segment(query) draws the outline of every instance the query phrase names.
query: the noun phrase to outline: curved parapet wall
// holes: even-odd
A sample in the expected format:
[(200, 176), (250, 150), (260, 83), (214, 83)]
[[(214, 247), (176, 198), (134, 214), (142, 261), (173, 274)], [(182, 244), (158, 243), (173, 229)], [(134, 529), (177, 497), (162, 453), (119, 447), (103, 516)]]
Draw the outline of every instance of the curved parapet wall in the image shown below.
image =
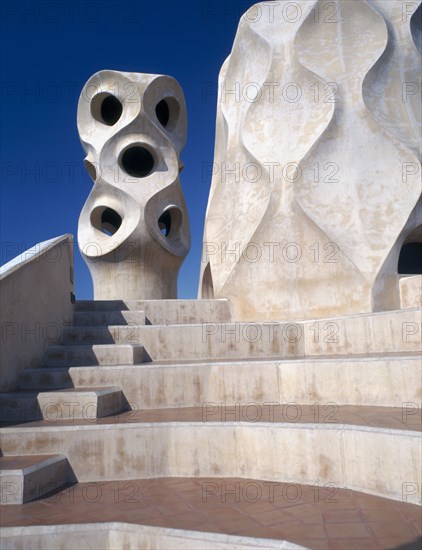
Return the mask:
[(420, 73), (419, 30), (415, 20), (417, 3), (405, 6), (402, 2), (321, 0), (291, 2), (283, 0), (274, 4), (260, 3), (250, 8), (241, 19), (232, 51), (220, 71), (215, 151), (212, 181), (205, 225), (199, 296), (231, 299), (235, 318), (246, 320), (261, 319), (306, 319), (400, 308), (398, 261), (402, 245), (421, 223), (418, 202), (420, 195)]
[(179, 157), (186, 140), (187, 117), (183, 93), (178, 83), (169, 76), (119, 72), (104, 70), (93, 75), (84, 86), (78, 105), (78, 130), (86, 154), (85, 165), (95, 184), (80, 214), (77, 243), (93, 277), (95, 299), (126, 299), (130, 300), (176, 298), (178, 271), (190, 247), (189, 221), (179, 179), (182, 166)]

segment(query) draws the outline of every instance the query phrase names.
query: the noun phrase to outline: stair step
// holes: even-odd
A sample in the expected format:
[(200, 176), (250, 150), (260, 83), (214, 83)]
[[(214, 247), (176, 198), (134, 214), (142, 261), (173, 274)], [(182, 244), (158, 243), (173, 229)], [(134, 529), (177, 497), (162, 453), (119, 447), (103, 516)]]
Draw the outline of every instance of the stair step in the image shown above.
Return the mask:
[(38, 394), (37, 398), (43, 418), (48, 421), (63, 420), (96, 419), (118, 413), (128, 410), (128, 404), (121, 389), (117, 387), (102, 387), (100, 388), (72, 388), (47, 392), (42, 392)]
[(70, 345), (65, 345), (51, 346), (47, 349), (45, 357), (45, 366), (64, 367), (92, 365), (103, 365), (140, 364), (144, 359), (144, 348), (140, 345), (121, 344), (119, 345), (112, 344), (110, 345), (86, 345), (82, 346)]
[(6, 505), (21, 504), (38, 499), (56, 490), (71, 481), (71, 470), (67, 459), (64, 455), (56, 454), (44, 455), (12, 456), (0, 457), (0, 484), (1, 504)]
[(0, 423), (17, 422), (29, 422), (42, 419), (41, 411), (37, 399), (37, 392), (19, 391), (15, 392), (0, 393)]
[(142, 339), (142, 335), (141, 328), (144, 328), (144, 325), (124, 325), (106, 326), (102, 325), (96, 326), (87, 325), (85, 326), (68, 326), (64, 328), (62, 335), (62, 340), (64, 344), (138, 344)]
[[(272, 402), (328, 403), (402, 407), (404, 403), (418, 403), (420, 399), (420, 382), (422, 375), (422, 365), (419, 355), (396, 355), (383, 357), (349, 357), (290, 359), (219, 361), (194, 361), (159, 363), (153, 362), (136, 365), (101, 366), (86, 366), (67, 368), (44, 367), (37, 369), (25, 369), (20, 375), (20, 386), (23, 390), (94, 386), (120, 386), (129, 402), (141, 404), (144, 409), (155, 408), (200, 406), (204, 402), (222, 403), (253, 402), (259, 403)], [(214, 379), (219, 383), (211, 383)]]
[(230, 322), (231, 318), (230, 302), (226, 299), (196, 300), (179, 299), (174, 300), (150, 300), (128, 301), (114, 300), (92, 301), (77, 301), (75, 304), (75, 312), (93, 312), (104, 311), (109, 312), (113, 310), (119, 312), (126, 311), (143, 311), (146, 317), (150, 323), (155, 325), (178, 324), (191, 324), (209, 322)]
[(32, 369), (24, 369), (21, 373), (19, 379), (19, 389), (24, 390), (33, 390), (37, 389), (42, 390), (60, 389), (71, 388), (80, 385), (74, 383), (68, 367), (42, 367), (42, 368)]
[(113, 310), (109, 311), (97, 310), (99, 311), (75, 311), (74, 316), (74, 325), (79, 326), (84, 326), (88, 325), (95, 326), (101, 326), (122, 325), (120, 326), (129, 325), (145, 325), (145, 311), (117, 311)]
[[(315, 417), (315, 408), (293, 404), (285, 410), (278, 411), (284, 417), (257, 421), (261, 411), (255, 404), (247, 403), (236, 413), (235, 407), (223, 411), (211, 409), (209, 416), (203, 417), (203, 410), (186, 412), (183, 419), (177, 419), (184, 411), (159, 411), (146, 415), (141, 412), (132, 411), (120, 416), (93, 420), (41, 422), (28, 426), (15, 426), (0, 429), (4, 454), (19, 454), (30, 448), (39, 453), (51, 453), (58, 449), (67, 455), (79, 481), (111, 481), (146, 477), (189, 476), (213, 477), (219, 474), (236, 477), (247, 475), (276, 482), (309, 483), (322, 485), (334, 482), (342, 488), (361, 491), (401, 501), (405, 489), (407, 502), (421, 504), (421, 476), (420, 435), (415, 426), (398, 421), (402, 413), (400, 409), (391, 412), (389, 421), (383, 411), (336, 411), (335, 406), (328, 409), (320, 408), (319, 416)], [(366, 425), (359, 419), (366, 418)], [(112, 449), (118, 450), (111, 456)]]

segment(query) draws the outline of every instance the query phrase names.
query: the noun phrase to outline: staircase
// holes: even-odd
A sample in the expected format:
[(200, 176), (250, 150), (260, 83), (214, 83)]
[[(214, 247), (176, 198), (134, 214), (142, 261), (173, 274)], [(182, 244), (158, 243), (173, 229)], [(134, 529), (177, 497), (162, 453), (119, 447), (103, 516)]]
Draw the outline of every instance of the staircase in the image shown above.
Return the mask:
[[(261, 483), (290, 484), (301, 487), (333, 488), (354, 496), (363, 493), (385, 507), (387, 502), (401, 513), (412, 515), (421, 503), (421, 471), (420, 440), (421, 410), (420, 309), (409, 309), (311, 321), (239, 323), (232, 319), (228, 300), (157, 300), (132, 302), (112, 301), (80, 301), (75, 304), (74, 323), (64, 329), (61, 343), (48, 348), (43, 367), (22, 370), (17, 391), (1, 394), (2, 442), (1, 475), (2, 505), (21, 504), (78, 481), (78, 486), (137, 480), (180, 478), (203, 483), (226, 479), (251, 479)], [(308, 504), (303, 514), (321, 516), (322, 530), (300, 529), (273, 538), (308, 548), (334, 547), (321, 501)], [(391, 545), (408, 542), (420, 535), (420, 522), (403, 519), (407, 528), (390, 535)], [(185, 518), (170, 522), (170, 515), (160, 512), (169, 523), (161, 526), (188, 530)], [(371, 545), (381, 545), (378, 529), (365, 523)], [(153, 517), (133, 520), (135, 524), (158, 525)], [(258, 524), (262, 513), (259, 501), (252, 511)], [(196, 531), (207, 532), (211, 525), (198, 523)], [(262, 537), (269, 537), (263, 532), (253, 540), (258, 548)], [(31, 485), (47, 488), (40, 492), (25, 488)], [(227, 528), (219, 527), (220, 532), (234, 534)], [(364, 513), (359, 512), (361, 521), (368, 522)], [(297, 521), (289, 518), (290, 530)], [(240, 526), (237, 536), (247, 532)], [(10, 541), (19, 540), (10, 532)]]

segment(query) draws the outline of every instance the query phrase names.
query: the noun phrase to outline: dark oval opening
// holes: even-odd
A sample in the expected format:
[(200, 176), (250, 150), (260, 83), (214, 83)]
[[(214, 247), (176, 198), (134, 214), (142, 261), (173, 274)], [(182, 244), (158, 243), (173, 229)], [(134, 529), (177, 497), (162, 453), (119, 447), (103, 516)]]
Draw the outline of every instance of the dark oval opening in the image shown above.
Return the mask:
[(103, 206), (97, 206), (91, 213), (91, 222), (94, 227), (103, 233), (109, 236), (114, 235), (119, 229), (122, 223), (122, 218), (116, 211), (111, 208)]
[(422, 274), (422, 242), (410, 242), (403, 245), (400, 252), (398, 263), (398, 273), (401, 274), (413, 275), (418, 274)]
[(106, 125), (113, 126), (121, 117), (123, 110), (123, 105), (116, 96), (106, 92), (101, 92), (94, 96), (91, 102), (91, 114), (96, 120)]
[(411, 33), (416, 46), (418, 50), (422, 53), (422, 4), (420, 4), (412, 16), (410, 22)]
[(158, 221), (159, 228), (162, 234), (166, 237), (168, 236), (171, 230), (171, 216), (170, 211), (165, 211), (160, 217)]
[(166, 100), (162, 99), (157, 105), (155, 109), (156, 115), (158, 120), (163, 127), (166, 127), (168, 123), (170, 116), (170, 111), (169, 106)]
[(109, 95), (102, 101), (101, 108), (101, 117), (104, 123), (108, 125), (113, 125), (120, 119), (123, 109), (121, 102), (113, 95)]
[(116, 233), (120, 227), (122, 222), (122, 219), (118, 213), (110, 208), (106, 208), (103, 212), (101, 216), (101, 230), (108, 235), (112, 235)]
[(155, 110), (156, 116), (161, 125), (168, 131), (173, 131), (176, 127), (178, 123), (180, 112), (180, 107), (178, 101), (173, 97), (168, 97), (164, 98), (157, 103)]
[(154, 159), (152, 155), (145, 147), (139, 146), (133, 146), (125, 150), (121, 158), (121, 163), (125, 171), (131, 176), (140, 178), (148, 176), (152, 172), (154, 165)]
[(182, 223), (182, 214), (179, 208), (175, 206), (171, 206), (166, 209), (160, 216), (158, 220), (158, 226), (163, 236), (172, 241), (176, 241), (180, 238), (180, 234)]

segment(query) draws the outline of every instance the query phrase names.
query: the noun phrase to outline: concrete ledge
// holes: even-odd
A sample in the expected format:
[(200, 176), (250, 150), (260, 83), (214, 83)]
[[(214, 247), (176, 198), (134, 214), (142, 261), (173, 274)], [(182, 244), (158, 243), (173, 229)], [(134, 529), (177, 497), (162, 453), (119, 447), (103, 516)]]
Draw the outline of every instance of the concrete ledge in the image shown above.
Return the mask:
[(77, 312), (122, 310), (134, 311), (143, 310), (150, 323), (155, 325), (178, 324), (186, 324), (208, 322), (228, 322), (232, 319), (230, 301), (226, 299), (206, 299), (202, 300), (190, 299), (171, 299), (167, 300), (154, 300), (122, 301), (114, 300), (76, 301), (75, 308)]
[(109, 365), (134, 364), (142, 362), (144, 358), (144, 348), (142, 345), (122, 344), (100, 344), (96, 345), (63, 345), (51, 346), (47, 349), (44, 360), (46, 366), (59, 367), (65, 367), (91, 365)]
[(306, 548), (287, 541), (234, 536), (216, 533), (207, 533), (177, 529), (137, 525), (113, 522), (84, 524), (47, 526), (14, 527), (2, 528), (2, 550), (9, 550), (55, 550), (59, 548), (65, 550), (84, 549), (97, 550), (101, 549), (111, 550), (124, 548), (128, 550), (143, 548), (153, 548), (157, 550), (204, 550), (235, 550), (244, 548), (260, 550), (270, 549), (287, 550), (306, 550)]
[[(263, 480), (309, 484), (333, 483), (337, 486), (402, 501), (404, 488), (411, 484), (415, 490), (407, 496), (407, 502), (419, 504), (421, 500), (422, 476), (420, 449), (420, 433), (413, 431), (326, 423), (298, 424), (236, 422), (162, 422), (164, 423), (85, 425), (9, 428), (0, 430), (4, 455), (60, 453), (66, 454), (79, 482), (161, 477), (215, 477), (223, 474), (227, 477), (249, 477)], [(95, 452), (101, 446), (102, 453)], [(80, 448), (85, 452), (81, 458)]]
[[(130, 334), (131, 345), (137, 343), (144, 346), (146, 352), (153, 361), (212, 360), (229, 360), (249, 358), (287, 358), (358, 355), (417, 352), (421, 350), (421, 323), (422, 317), (420, 309), (407, 309), (358, 315), (339, 318), (331, 318), (302, 322), (279, 322), (275, 321), (254, 323), (218, 322), (184, 325), (132, 326)], [(118, 326), (99, 333), (100, 339), (106, 337), (111, 341), (125, 342), (128, 337), (128, 332), (119, 330)], [(84, 335), (82, 327), (77, 327), (72, 331), (79, 342), (91, 335), (92, 328)]]
[(94, 328), (101, 330), (101, 327), (112, 325), (126, 326), (127, 325), (143, 325), (146, 323), (144, 311), (104, 311), (100, 310), (98, 311), (75, 311), (74, 316), (74, 326), (84, 326), (89, 325)]
[(2, 505), (12, 505), (25, 503), (42, 497), (48, 493), (61, 487), (72, 478), (68, 462), (66, 456), (59, 455), (11, 457), (0, 457), (0, 490), (1, 498), (0, 500)]
[(91, 419), (103, 417), (121, 412), (127, 410), (128, 405), (124, 395), (120, 388), (116, 387), (105, 387), (101, 388), (73, 388), (39, 393), (37, 397), (39, 406), (44, 418), (52, 418), (53, 415), (58, 418), (83, 419)]

